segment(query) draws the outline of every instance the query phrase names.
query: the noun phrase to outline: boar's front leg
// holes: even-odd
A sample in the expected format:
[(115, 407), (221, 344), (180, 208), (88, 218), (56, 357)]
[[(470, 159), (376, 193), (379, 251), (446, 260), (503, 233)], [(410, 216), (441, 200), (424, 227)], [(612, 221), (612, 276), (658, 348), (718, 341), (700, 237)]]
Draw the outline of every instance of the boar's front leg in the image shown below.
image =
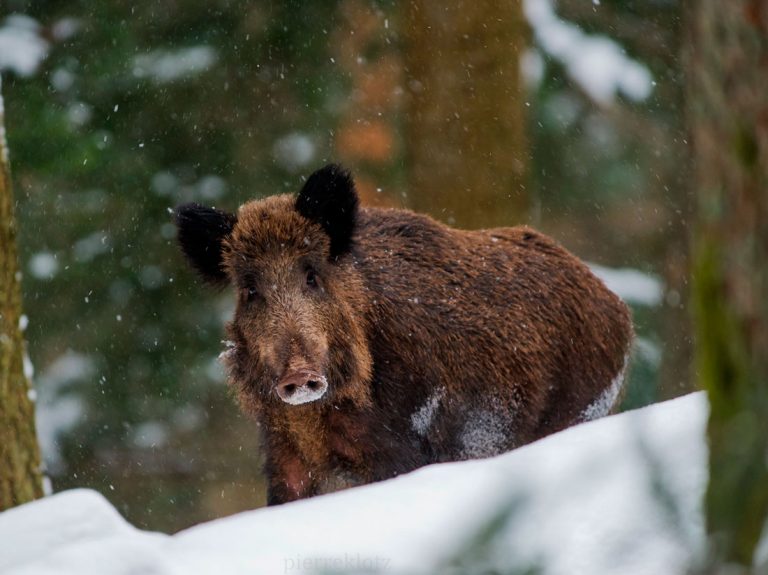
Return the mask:
[(267, 441), (267, 451), (265, 471), (268, 483), (267, 490), (267, 505), (271, 506), (309, 497), (315, 493), (315, 485), (308, 468), (299, 454), (290, 444), (275, 437)]

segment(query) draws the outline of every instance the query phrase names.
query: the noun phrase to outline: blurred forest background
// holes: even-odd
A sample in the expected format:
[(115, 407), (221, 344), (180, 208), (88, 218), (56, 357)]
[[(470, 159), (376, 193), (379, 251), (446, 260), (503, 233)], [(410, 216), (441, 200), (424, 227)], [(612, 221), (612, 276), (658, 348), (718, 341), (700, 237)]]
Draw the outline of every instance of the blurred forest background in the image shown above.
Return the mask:
[(686, 280), (690, 179), (683, 99), (683, 8), (677, 0), (527, 0), (521, 3), (459, 2), (454, 9), (436, 1), (310, 0), (302, 1), (4, 0), (0, 14), (0, 60), (17, 207), (26, 332), (35, 373), (38, 430), (53, 490), (90, 485), (105, 494), (138, 527), (174, 531), (193, 523), (264, 504), (257, 427), (237, 412), (216, 359), (233, 298), (200, 286), (177, 253), (169, 209), (189, 200), (232, 209), (248, 199), (299, 190), (303, 177), (327, 161), (341, 161), (354, 171), (364, 204), (411, 207), (463, 228), (532, 223), (620, 284), (633, 309), (638, 336), (624, 408), (636, 407), (692, 390)]

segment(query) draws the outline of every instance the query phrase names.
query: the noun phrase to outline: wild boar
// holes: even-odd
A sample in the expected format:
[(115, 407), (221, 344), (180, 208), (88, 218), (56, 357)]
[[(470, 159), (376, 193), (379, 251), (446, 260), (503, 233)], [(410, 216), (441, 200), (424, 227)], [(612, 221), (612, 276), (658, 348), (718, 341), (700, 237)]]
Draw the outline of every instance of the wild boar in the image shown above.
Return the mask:
[(236, 293), (236, 312), (227, 327), (229, 347), (222, 355), (241, 406), (262, 424), (270, 505), (388, 478), (430, 463), (495, 455), (610, 411), (619, 397), (633, 331), (628, 307), (589, 271), (588, 267), (547, 236), (525, 226), (463, 232), (408, 210), (360, 208), (351, 174), (334, 164), (313, 172), (297, 195), (279, 195), (246, 203), (234, 214), (190, 203), (177, 208), (178, 241), (190, 263), (209, 283), (233, 285)]

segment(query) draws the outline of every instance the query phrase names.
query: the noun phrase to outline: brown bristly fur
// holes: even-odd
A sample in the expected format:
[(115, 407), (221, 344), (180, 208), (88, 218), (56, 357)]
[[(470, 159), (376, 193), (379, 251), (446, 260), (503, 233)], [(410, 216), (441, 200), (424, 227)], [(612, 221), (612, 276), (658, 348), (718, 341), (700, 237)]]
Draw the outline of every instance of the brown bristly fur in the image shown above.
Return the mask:
[[(231, 233), (221, 232), (221, 269), (237, 289), (237, 310), (227, 329), (234, 346), (225, 359), (232, 385), (244, 410), (262, 422), (270, 483), (269, 502), (273, 504), (391, 477), (429, 463), (489, 455), (517, 447), (578, 422), (623, 370), (633, 334), (628, 308), (581, 262), (549, 238), (527, 227), (460, 231), (409, 211), (362, 208), (355, 213), (354, 232), (346, 252), (332, 256), (328, 227), (298, 213), (294, 196), (283, 195), (244, 204), (239, 210)], [(328, 391), (321, 399), (301, 405), (286, 405), (273, 391), (287, 370), (308, 369), (327, 375)], [(304, 275), (310, 267), (318, 276), (319, 288), (307, 289)]]

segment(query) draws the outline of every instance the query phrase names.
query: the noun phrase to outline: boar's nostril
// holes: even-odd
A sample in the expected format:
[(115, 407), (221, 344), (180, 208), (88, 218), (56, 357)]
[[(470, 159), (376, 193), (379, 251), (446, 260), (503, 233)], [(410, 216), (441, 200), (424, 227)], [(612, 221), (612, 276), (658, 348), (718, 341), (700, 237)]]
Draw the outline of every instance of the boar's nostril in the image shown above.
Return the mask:
[(297, 386), (294, 384), (290, 384), (286, 385), (282, 388), (286, 395), (292, 395), (295, 390)]
[(319, 383), (317, 381), (311, 380), (307, 382), (307, 387), (311, 390), (315, 390), (319, 387)]

